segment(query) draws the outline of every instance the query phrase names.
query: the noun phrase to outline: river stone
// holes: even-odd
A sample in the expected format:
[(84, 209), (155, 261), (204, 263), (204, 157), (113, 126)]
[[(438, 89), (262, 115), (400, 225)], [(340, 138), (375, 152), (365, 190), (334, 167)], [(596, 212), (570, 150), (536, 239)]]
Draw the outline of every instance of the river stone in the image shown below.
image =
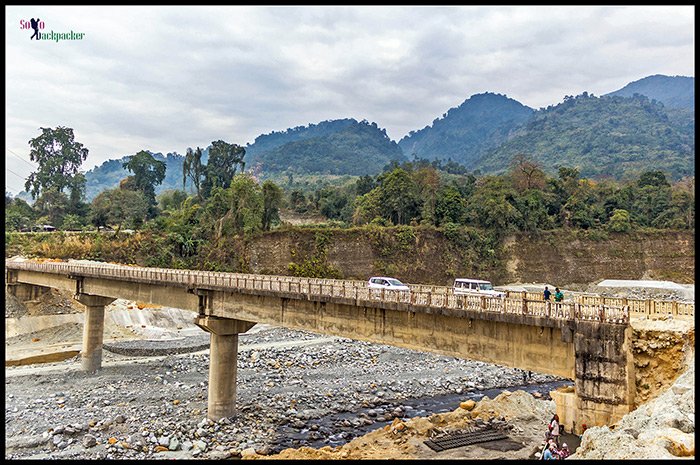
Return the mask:
[(464, 402), (460, 403), (460, 407), (463, 409), (470, 411), (475, 407), (476, 403), (475, 401), (470, 399)]
[(94, 446), (97, 445), (97, 440), (95, 436), (90, 434), (86, 434), (82, 439), (82, 443), (85, 448), (89, 448)]
[(255, 448), (251, 447), (249, 447), (241, 451), (241, 458), (253, 457), (257, 455)]

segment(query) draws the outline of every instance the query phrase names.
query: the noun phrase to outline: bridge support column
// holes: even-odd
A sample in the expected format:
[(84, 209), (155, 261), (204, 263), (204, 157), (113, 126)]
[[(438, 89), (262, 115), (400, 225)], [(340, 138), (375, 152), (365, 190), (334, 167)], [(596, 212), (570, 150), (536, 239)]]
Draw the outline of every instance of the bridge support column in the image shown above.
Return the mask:
[(250, 329), (255, 323), (239, 320), (200, 315), (193, 321), (197, 326), (210, 333), (210, 355), (208, 401), (208, 418), (215, 421), (225, 417), (232, 417), (235, 413), (237, 364), (238, 346), (238, 335)]
[(571, 429), (577, 434), (583, 424), (590, 426), (612, 425), (628, 413), (634, 410), (636, 389), (633, 351), (631, 344), (632, 329), (630, 325), (621, 325), (591, 321), (579, 321), (576, 324), (574, 339), (575, 361), (575, 411)]
[(112, 298), (83, 294), (78, 294), (74, 299), (86, 306), (84, 318), (83, 343), (81, 357), (81, 371), (95, 371), (101, 368), (104, 325), (105, 306), (116, 300)]

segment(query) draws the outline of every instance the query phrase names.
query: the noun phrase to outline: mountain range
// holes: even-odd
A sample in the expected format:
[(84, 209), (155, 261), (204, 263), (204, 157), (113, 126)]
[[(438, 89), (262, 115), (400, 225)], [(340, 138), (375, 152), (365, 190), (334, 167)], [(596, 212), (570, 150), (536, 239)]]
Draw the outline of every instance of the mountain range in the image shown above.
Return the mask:
[[(396, 143), (376, 124), (351, 118), (321, 122), (261, 135), (245, 147), (246, 169), (261, 179), (277, 176), (320, 175), (376, 175), (393, 160), (400, 163), (415, 158), (450, 160), (465, 166), (469, 171), (485, 174), (499, 174), (505, 172), (513, 156), (522, 153), (539, 162), (551, 176), (561, 166), (577, 168), (583, 177), (607, 176), (618, 179), (637, 176), (641, 171), (662, 169), (673, 181), (694, 175), (694, 77), (653, 75), (630, 83), (621, 89), (598, 98), (585, 92), (578, 96), (566, 96), (562, 103), (537, 110), (528, 107), (504, 95), (489, 92), (472, 96), (422, 129), (410, 132)], [(127, 157), (110, 160), (86, 173), (86, 195), (88, 202), (104, 189), (114, 188), (130, 173), (121, 167)], [(156, 193), (182, 188), (182, 155), (156, 153), (153, 157), (167, 162), (166, 179), (156, 189)], [(208, 159), (208, 147), (204, 150), (203, 163)]]

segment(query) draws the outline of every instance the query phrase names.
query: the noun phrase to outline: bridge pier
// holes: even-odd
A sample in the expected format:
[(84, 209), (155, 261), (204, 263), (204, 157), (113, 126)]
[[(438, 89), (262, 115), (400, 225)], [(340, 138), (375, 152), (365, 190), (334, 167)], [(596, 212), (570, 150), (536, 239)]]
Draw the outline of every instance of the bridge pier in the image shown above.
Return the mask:
[(207, 417), (212, 420), (217, 421), (222, 418), (234, 416), (235, 412), (237, 364), (238, 352), (238, 335), (249, 330), (256, 323), (240, 320), (199, 315), (194, 321), (197, 326), (210, 333), (210, 355), (208, 401), (208, 410)]
[(634, 356), (631, 345), (632, 326), (592, 321), (577, 320), (574, 338), (575, 372), (574, 389), (561, 389), (550, 393), (557, 407), (557, 413), (566, 431), (578, 434), (582, 425), (593, 426), (613, 425), (625, 415), (634, 410), (636, 390), (635, 381)]
[(105, 307), (116, 299), (106, 297), (83, 294), (77, 294), (74, 299), (86, 306), (84, 317), (83, 344), (81, 355), (81, 371), (95, 371), (101, 369), (104, 324)]

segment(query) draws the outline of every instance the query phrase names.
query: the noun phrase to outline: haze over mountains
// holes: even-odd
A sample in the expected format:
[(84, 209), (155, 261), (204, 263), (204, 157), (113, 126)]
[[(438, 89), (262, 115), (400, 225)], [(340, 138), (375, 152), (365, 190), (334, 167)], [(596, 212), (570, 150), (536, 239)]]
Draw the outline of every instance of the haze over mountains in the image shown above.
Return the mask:
[[(483, 174), (499, 174), (505, 171), (514, 155), (522, 153), (541, 163), (551, 176), (561, 166), (577, 168), (583, 177), (609, 176), (618, 179), (638, 176), (640, 172), (661, 169), (673, 180), (694, 176), (694, 77), (654, 75), (631, 83), (619, 90), (599, 97), (584, 92), (577, 96), (566, 96), (561, 104), (535, 110), (503, 95), (489, 92), (472, 96), (434, 120), (432, 125), (410, 132), (398, 142), (392, 141), (378, 124), (351, 118), (314, 123), (258, 136), (252, 144), (246, 144), (246, 169), (262, 179), (273, 176), (328, 175), (376, 175), (394, 159), (400, 163), (415, 158), (451, 160), (465, 166), (471, 172), (478, 171)], [(89, 201), (102, 190), (116, 187), (130, 173), (120, 167), (128, 156), (117, 160), (110, 160), (87, 172), (86, 196)], [(182, 189), (182, 154), (153, 155), (167, 163), (166, 180), (156, 189), (157, 193), (172, 189)], [(208, 147), (204, 152), (203, 162), (208, 158)]]

